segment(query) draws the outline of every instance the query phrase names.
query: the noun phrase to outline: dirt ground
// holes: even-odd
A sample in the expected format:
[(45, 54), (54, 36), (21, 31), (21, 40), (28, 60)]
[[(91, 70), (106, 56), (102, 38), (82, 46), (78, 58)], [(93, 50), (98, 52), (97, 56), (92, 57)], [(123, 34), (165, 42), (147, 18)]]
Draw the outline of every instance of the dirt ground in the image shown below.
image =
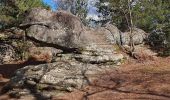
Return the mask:
[(30, 60), (29, 60), (25, 62), (21, 61), (11, 63), (13, 64), (8, 64), (0, 65), (0, 89), (5, 85), (14, 74), (14, 72), (18, 69), (28, 65), (35, 65), (40, 64), (45, 62), (39, 62), (35, 61), (37, 62)]
[(78, 90), (76, 91), (54, 99), (55, 100), (170, 100), (170, 57), (168, 58), (158, 58), (152, 61), (146, 61), (140, 62), (133, 60), (135, 61), (130, 61), (126, 63), (119, 68), (115, 70), (105, 74), (102, 75), (104, 76), (99, 76), (97, 80), (90, 84), (82, 90)]
[[(103, 75), (102, 76), (98, 76), (97, 80), (96, 80), (85, 87), (81, 90), (77, 90), (71, 93), (69, 93), (63, 96), (57, 97), (54, 96), (53, 100), (170, 100), (170, 57), (166, 58), (157, 58), (153, 60), (148, 60), (140, 62), (136, 60), (127, 61), (125, 64), (114, 70), (107, 73), (103, 73)], [(0, 66), (0, 90), (9, 80), (9, 79), (13, 74), (15, 70), (24, 66), (26, 64), (21, 64), (17, 65), (10, 65)], [(1, 95), (3, 96), (0, 96), (0, 100), (8, 100), (9, 96), (5, 95)]]

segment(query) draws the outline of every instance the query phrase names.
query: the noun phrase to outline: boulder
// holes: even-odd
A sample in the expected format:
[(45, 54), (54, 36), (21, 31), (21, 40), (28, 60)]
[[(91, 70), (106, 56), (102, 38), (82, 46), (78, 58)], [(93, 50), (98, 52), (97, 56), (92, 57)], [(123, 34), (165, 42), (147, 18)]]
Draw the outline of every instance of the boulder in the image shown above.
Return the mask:
[(122, 32), (118, 29), (115, 25), (107, 23), (108, 24), (106, 24), (102, 27), (104, 28), (108, 31), (110, 32), (104, 34), (107, 34), (107, 36), (111, 43), (116, 44), (121, 44), (121, 37), (120, 37)]
[[(15, 94), (15, 96), (21, 95), (32, 95), (31, 93), (39, 94), (42, 97), (49, 98), (54, 95), (57, 95), (63, 92), (73, 91), (76, 89), (80, 90), (81, 88), (95, 80), (98, 75), (104, 73), (113, 69), (122, 63), (124, 59), (123, 55), (116, 52), (116, 48), (112, 42), (116, 40), (111, 38), (111, 32), (105, 29), (103, 29), (107, 31), (99, 31), (102, 29), (94, 29), (86, 27), (81, 23), (80, 19), (73, 15), (68, 12), (62, 11), (53, 12), (43, 9), (38, 8), (34, 8), (26, 13), (26, 18), (20, 26), (20, 28), (24, 28), (26, 31), (26, 35), (30, 40), (35, 42), (36, 45), (33, 47), (29, 47), (28, 52), (28, 57), (32, 58), (38, 61), (44, 61), (48, 63), (43, 64), (27, 66), (16, 71), (14, 76), (6, 86), (3, 90), (7, 90), (11, 94)], [(115, 30), (118, 31), (115, 26)], [(118, 34), (117, 32), (114, 34)]]
[(5, 44), (0, 44), (0, 64), (6, 64), (12, 62), (10, 61), (14, 61), (15, 54), (15, 50), (14, 49), (11, 45)]
[[(106, 24), (102, 27), (101, 26), (98, 30), (106, 35), (108, 41), (113, 44), (126, 45), (130, 45), (130, 38), (129, 36), (130, 32), (122, 32), (115, 26), (111, 24), (108, 23)], [(134, 28), (134, 30), (132, 34), (133, 34), (133, 40), (135, 45), (138, 45), (144, 43), (144, 41), (145, 41), (147, 37), (147, 33), (141, 29), (138, 28)]]
[[(42, 44), (45, 43), (51, 44), (59, 49), (66, 51), (73, 49), (76, 49), (79, 54), (83, 54), (75, 57), (75, 54), (73, 58), (79, 59), (79, 60), (87, 62), (93, 62), (97, 63), (102, 62), (114, 62), (115, 58), (120, 55), (114, 53), (116, 53), (111, 39), (107, 39), (111, 37), (109, 32), (107, 35), (107, 32), (101, 31), (98, 29), (93, 29), (85, 27), (81, 22), (80, 19), (66, 11), (61, 11), (53, 12), (43, 9), (36, 8), (31, 10), (30, 10), (24, 22), (20, 26), (24, 27), (29, 25), (29, 27), (26, 27), (26, 33), (28, 37), (33, 38), (38, 41), (42, 42)], [(119, 30), (115, 27), (113, 26), (115, 29), (115, 34), (119, 34), (118, 33)], [(83, 55), (84, 51), (93, 54), (87, 55)], [(48, 17), (44, 16), (44, 12), (50, 15)], [(122, 57), (120, 54), (121, 57), (117, 59), (122, 59)], [(33, 13), (36, 11), (38, 13)], [(30, 19), (29, 21), (27, 20)], [(45, 18), (45, 23), (44, 21)]]
[(43, 23), (47, 22), (46, 23), (50, 22), (50, 19), (53, 17), (54, 13), (53, 11), (52, 13), (52, 11), (40, 8), (32, 8), (34, 9), (27, 10), (24, 15), (24, 21), (21, 23), (24, 23), (20, 25), (23, 26), (25, 25), (23, 24), (27, 25), (32, 23), (33, 24), (37, 22), (45, 22)]
[[(137, 28), (134, 28), (134, 30), (132, 34), (133, 36), (133, 40), (135, 45), (138, 45), (144, 43), (144, 42), (147, 37), (147, 33), (141, 29)], [(123, 45), (130, 45), (130, 37), (129, 36), (130, 32), (125, 32), (121, 34), (121, 40)]]
[(15, 94), (15, 96), (16, 96), (20, 95), (21, 97), (29, 94), (30, 95), (34, 90), (34, 93), (38, 94), (38, 93), (47, 98), (49, 97), (55, 96), (61, 93), (63, 92), (61, 91), (73, 91), (76, 89), (81, 89), (85, 86), (89, 84), (95, 80), (99, 73), (101, 73), (99, 74), (105, 73), (112, 69), (114, 69), (115, 68), (111, 65), (104, 66), (104, 65), (89, 64), (85, 64), (75, 61), (61, 60), (56, 62), (47, 64), (33, 65), (27, 66), (16, 71), (15, 75), (11, 79), (9, 83), (4, 88), (4, 90), (10, 89), (10, 94)]
[[(24, 41), (25, 39), (25, 31), (16, 27), (11, 27), (13, 28), (5, 29), (4, 31), (0, 31), (0, 58), (1, 60), (0, 64), (10, 64), (14, 63), (13, 64), (20, 60), (21, 61), (23, 57), (23, 52), (25, 52), (25, 50), (27, 47), (27, 45), (28, 41)], [(29, 46), (31, 46), (30, 44)]]
[[(91, 45), (91, 44), (94, 45), (109, 45), (113, 44), (113, 40), (115, 42), (116, 39), (112, 39), (112, 35), (114, 34), (115, 36), (113, 37), (117, 38), (119, 31), (114, 25), (113, 28), (114, 26), (114, 31), (111, 25), (111, 27), (107, 26), (110, 29), (112, 29), (111, 32), (107, 30), (98, 29), (94, 29), (86, 28), (82, 23), (79, 18), (69, 13), (70, 12), (62, 11), (53, 12), (43, 9), (41, 12), (41, 9), (36, 9), (38, 8), (30, 10), (28, 14), (23, 22), (24, 23), (19, 26), (26, 28), (26, 35), (31, 38), (38, 40), (38, 41), (47, 43), (55, 45), (61, 49), (61, 48), (72, 49), (76, 48), (77, 49), (85, 49)], [(49, 15), (48, 17), (44, 16), (44, 13), (48, 13)], [(33, 13), (36, 11), (38, 13)]]
[(4, 31), (0, 31), (0, 41), (5, 41), (5, 40), (9, 41), (11, 38), (11, 40), (14, 39), (22, 39), (25, 35), (25, 31), (16, 27), (12, 27), (12, 28), (7, 29)]
[(78, 18), (70, 13), (63, 11), (52, 12), (44, 9), (36, 8), (27, 12), (26, 15), (25, 21), (19, 26), (22, 28), (26, 28), (27, 31), (26, 32), (27, 36), (43, 42), (49, 43), (66, 48), (78, 48), (82, 46), (86, 43), (81, 43), (83, 42), (82, 40), (86, 37), (84, 37), (80, 39), (80, 35), (83, 31), (83, 27), (84, 27), (79, 18)]

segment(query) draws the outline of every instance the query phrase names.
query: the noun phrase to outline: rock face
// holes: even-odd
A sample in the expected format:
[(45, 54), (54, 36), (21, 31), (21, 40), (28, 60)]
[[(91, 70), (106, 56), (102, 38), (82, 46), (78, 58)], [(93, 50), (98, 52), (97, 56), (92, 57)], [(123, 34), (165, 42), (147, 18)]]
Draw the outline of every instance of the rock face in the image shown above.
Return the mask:
[(54, 60), (54, 56), (56, 56), (58, 54), (62, 53), (62, 50), (57, 49), (52, 47), (30, 47), (28, 51), (28, 59), (33, 59), (34, 60), (44, 62), (42, 61), (46, 62), (50, 62), (48, 63), (52, 62), (53, 58)]
[(28, 27), (26, 32), (28, 36), (40, 41), (50, 43), (66, 48), (77, 48), (82, 46), (86, 43), (82, 42), (85, 37), (80, 38), (82, 37), (80, 36), (83, 31), (83, 27), (84, 27), (79, 18), (67, 12), (63, 11), (59, 11), (55, 13), (44, 9), (37, 9), (29, 11), (28, 16), (26, 16), (26, 20), (21, 25), (21, 27)]
[(8, 87), (11, 87), (14, 88), (10, 90), (12, 94), (13, 93), (17, 93), (14, 95), (17, 95), (21, 93), (23, 88), (20, 87), (28, 88), (27, 89), (27, 94), (26, 92), (22, 95), (28, 94), (32, 91), (36, 91), (38, 93), (44, 93), (43, 95), (47, 96), (48, 97), (45, 93), (48, 92), (48, 95), (51, 96), (53, 95), (54, 96), (59, 94), (55, 91), (73, 91), (76, 89), (80, 89), (87, 85), (91, 83), (99, 73), (104, 73), (114, 68), (113, 66), (109, 66), (90, 64), (85, 64), (75, 61), (68, 61), (60, 60), (60, 61), (53, 63), (37, 65), (38, 66), (27, 66), (23, 68), (18, 70), (15, 74), (15, 75), (11, 80), (8, 85)]
[(109, 35), (107, 36), (113, 44), (120, 44), (122, 40), (121, 39), (121, 34), (122, 32), (115, 26), (111, 24), (107, 23), (106, 26), (105, 24), (103, 28), (109, 31), (108, 33), (105, 33)]
[[(138, 45), (144, 43), (144, 41), (147, 37), (147, 33), (144, 31), (140, 29), (136, 28), (134, 28), (134, 30), (132, 34), (133, 34), (133, 40), (135, 45)], [(130, 43), (130, 38), (128, 34), (131, 34), (129, 32), (125, 32), (121, 34), (122, 42), (122, 44), (127, 45), (131, 44)]]
[[(104, 25), (104, 27), (100, 28), (99, 31), (101, 31), (105, 33), (105, 35), (107, 35), (109, 41), (113, 44), (125, 45), (129, 45), (130, 43), (130, 38), (129, 36), (130, 32), (124, 32), (124, 33), (120, 31), (117, 27), (111, 24), (106, 23), (108, 24)], [(133, 34), (133, 40), (135, 45), (138, 45), (144, 43), (144, 42), (147, 37), (147, 33), (144, 31), (138, 28), (134, 28), (134, 30), (132, 34)]]
[(64, 11), (52, 12), (44, 9), (36, 8), (27, 12), (25, 20), (19, 27), (26, 30), (26, 35), (31, 41), (35, 42), (35, 47), (30, 47), (28, 50), (28, 56), (33, 58), (39, 61), (44, 61), (49, 63), (37, 65), (33, 65), (27, 66), (16, 71), (15, 75), (6, 86), (4, 89), (14, 96), (33, 95), (32, 93), (38, 94), (45, 98), (49, 98), (54, 95), (56, 96), (64, 91), (73, 91), (76, 89), (80, 89), (84, 86), (91, 83), (95, 79), (98, 74), (104, 73), (112, 69), (121, 64), (124, 58), (123, 54), (117, 54), (116, 49), (111, 41), (110, 34), (105, 34), (105, 32), (95, 29), (91, 29), (86, 27), (81, 23), (80, 19), (69, 13)]
[[(22, 55), (23, 51), (27, 48), (27, 42), (29, 41), (24, 41), (25, 37), (25, 31), (21, 29), (15, 27), (11, 27), (13, 28), (7, 29), (4, 31), (0, 31), (0, 64), (11, 64), (16, 62), (17, 61), (22, 59)], [(30, 45), (29, 45), (30, 47), (32, 46)]]
[(9, 62), (14, 61), (15, 53), (15, 51), (13, 47), (7, 44), (0, 44), (0, 64), (11, 63)]

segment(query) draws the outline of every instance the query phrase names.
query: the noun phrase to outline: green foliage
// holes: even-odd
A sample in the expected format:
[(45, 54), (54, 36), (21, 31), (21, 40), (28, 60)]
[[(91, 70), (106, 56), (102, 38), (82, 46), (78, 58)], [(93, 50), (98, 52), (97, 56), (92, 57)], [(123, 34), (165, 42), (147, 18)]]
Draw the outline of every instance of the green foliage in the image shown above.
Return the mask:
[[(170, 1), (168, 0), (140, 0), (136, 1), (132, 0), (131, 4), (130, 4), (132, 8), (133, 21), (135, 26), (143, 29), (149, 32), (153, 31), (153, 29), (162, 29), (168, 25), (169, 25), (170, 18)], [(103, 16), (105, 20), (110, 14), (111, 18), (111, 19), (108, 20), (111, 21), (116, 24), (119, 28), (123, 30), (127, 29), (127, 27), (129, 23), (129, 18), (128, 3), (127, 1), (129, 0), (100, 0), (100, 1), (97, 5), (99, 13), (101, 13)], [(108, 5), (104, 5), (107, 1), (110, 4)]]
[(0, 13), (1, 11), (0, 20), (0, 28), (2, 28), (0, 29), (9, 27), (13, 26), (17, 26), (20, 22), (22, 20), (22, 16), (21, 16), (26, 10), (36, 7), (41, 7), (49, 9), (49, 6), (48, 6), (41, 1), (43, 0), (0, 0)]
[(133, 14), (134, 18), (134, 21), (136, 26), (144, 29), (145, 30), (150, 32), (154, 30), (159, 30), (157, 29), (161, 30), (165, 29), (165, 28), (169, 23), (170, 19), (168, 17), (170, 13), (170, 1), (168, 0), (169, 1), (161, 0), (140, 0), (140, 3), (137, 3), (134, 8), (133, 10), (134, 16)]
[(81, 19), (84, 24), (87, 24), (87, 20), (86, 19), (88, 11), (87, 7), (88, 3), (88, 0), (57, 0), (56, 3), (58, 5), (59, 9), (70, 11), (71, 13), (77, 16)]
[(87, 10), (87, 4), (88, 0), (75, 0), (75, 6), (73, 10), (72, 9), (73, 14), (77, 15), (82, 21), (84, 24), (87, 24), (87, 20), (86, 19), (88, 11), (87, 12), (88, 8)]
[(109, 21), (110, 21), (115, 24), (116, 24), (116, 25), (118, 28), (123, 30), (124, 29), (128, 27), (129, 23), (129, 18), (128, 14), (129, 16), (128, 5), (128, 0), (99, 0), (98, 4), (97, 2), (98, 12), (101, 13), (101, 16), (103, 20), (102, 19), (102, 24), (104, 24), (108, 22)]
[(162, 0), (153, 0), (147, 1), (149, 0), (143, 0), (142, 3), (139, 3), (135, 6), (144, 7), (141, 11), (141, 9), (136, 9), (134, 10), (135, 12), (134, 18), (136, 26), (141, 28), (148, 32), (152, 33), (151, 34), (149, 37), (149, 43), (155, 48), (163, 49), (163, 52), (160, 53), (165, 54), (170, 54), (170, 35), (170, 1)]
[[(151, 40), (149, 42), (151, 43), (153, 47), (158, 46), (165, 49), (170, 48), (170, 0), (131, 0), (130, 7), (131, 5), (132, 19), (134, 23), (134, 26), (142, 29), (149, 33), (152, 33), (150, 37)], [(130, 18), (128, 8), (128, 0), (99, 0), (99, 2), (97, 5), (99, 13), (101, 13), (104, 20), (103, 22), (105, 23), (109, 21), (116, 24), (120, 30), (121, 29), (123, 31), (127, 30), (130, 22)], [(104, 5), (104, 3), (107, 3), (108, 1), (108, 5)], [(170, 53), (170, 49), (168, 49), (169, 51)]]
[(38, 7), (43, 7), (48, 8), (48, 6), (47, 6), (40, 0), (16, 0), (15, 4), (20, 11), (19, 13), (21, 13), (31, 8)]

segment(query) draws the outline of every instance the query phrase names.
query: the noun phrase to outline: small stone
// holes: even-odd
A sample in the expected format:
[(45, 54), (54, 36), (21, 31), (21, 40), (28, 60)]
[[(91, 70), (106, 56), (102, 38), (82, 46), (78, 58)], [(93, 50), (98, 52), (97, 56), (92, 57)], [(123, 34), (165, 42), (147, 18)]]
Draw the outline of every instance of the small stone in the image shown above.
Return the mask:
[(32, 86), (35, 86), (37, 83), (33, 81), (29, 80), (27, 80), (26, 83)]
[(121, 64), (121, 62), (119, 62), (115, 65), (120, 66)]

